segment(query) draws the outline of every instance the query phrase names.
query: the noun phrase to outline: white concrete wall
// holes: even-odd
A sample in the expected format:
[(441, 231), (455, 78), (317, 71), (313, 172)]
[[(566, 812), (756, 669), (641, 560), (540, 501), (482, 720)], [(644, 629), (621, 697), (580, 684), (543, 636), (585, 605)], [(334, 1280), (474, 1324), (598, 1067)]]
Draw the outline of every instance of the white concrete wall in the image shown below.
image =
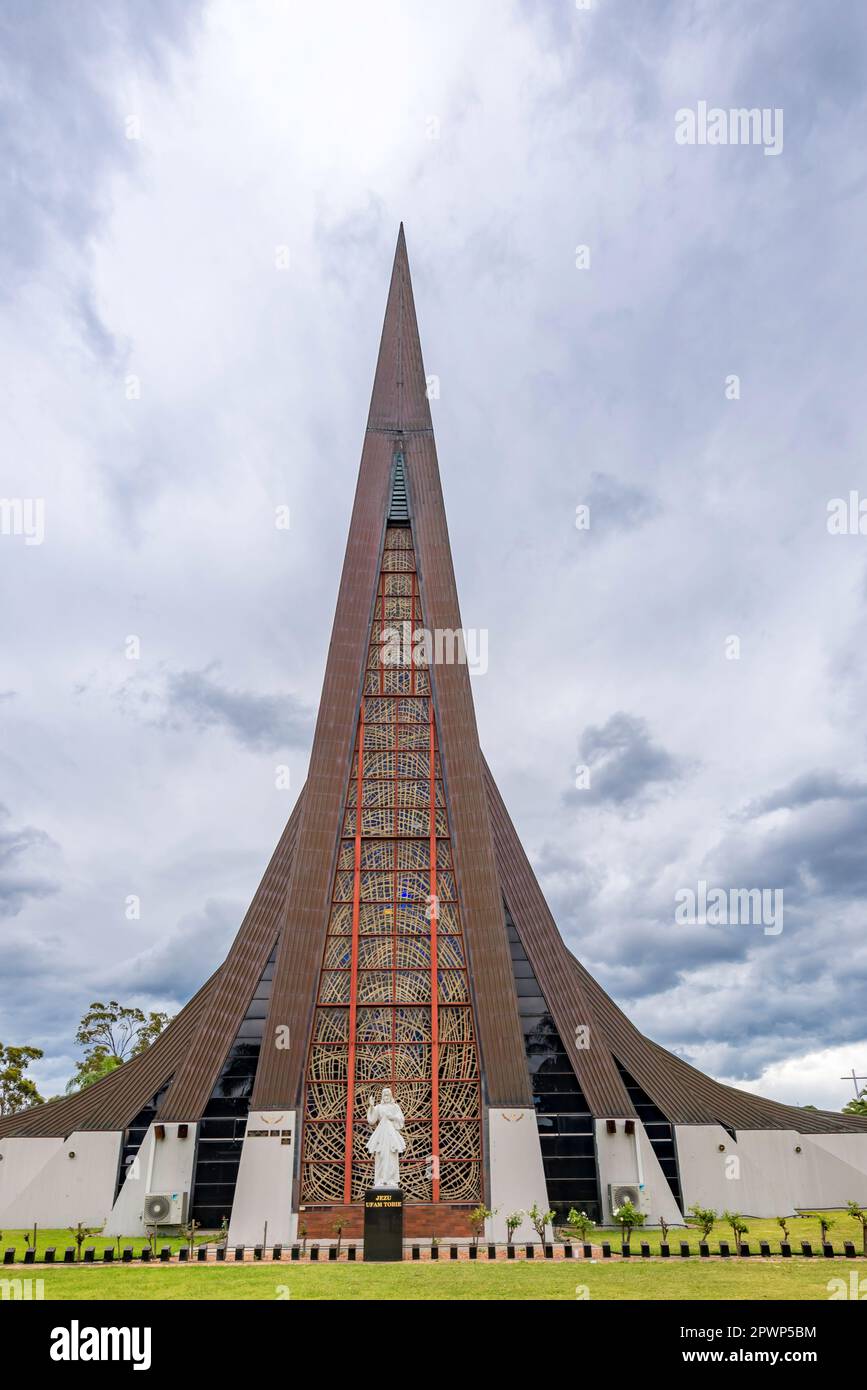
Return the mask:
[(229, 1244), (255, 1245), (264, 1242), (264, 1230), (267, 1222), (267, 1244), (291, 1244), (295, 1237), (298, 1216), (292, 1212), (292, 1183), (297, 1131), (294, 1111), (251, 1111), (248, 1116), (229, 1230)]
[(797, 1168), (800, 1176), (799, 1188), (803, 1192), (819, 1191), (819, 1199), (806, 1196), (799, 1206), (842, 1206), (852, 1199), (867, 1207), (867, 1134), (836, 1135), (800, 1135), (804, 1163)]
[[(549, 1208), (535, 1109), (492, 1109), (488, 1111), (488, 1149), (491, 1183), (490, 1207), (496, 1213), (488, 1225), (488, 1240), (505, 1241), (507, 1235), (505, 1221), (507, 1215), (520, 1210), (526, 1213), (535, 1203), (542, 1211)], [(515, 1242), (537, 1238), (528, 1219), (515, 1232)]]
[(89, 1226), (101, 1226), (107, 1219), (113, 1203), (122, 1138), (122, 1132), (77, 1131), (65, 1139), (18, 1138), (0, 1141), (3, 1158), (0, 1162), (0, 1228), (28, 1227), (35, 1223), (44, 1227), (65, 1227), (79, 1222)]
[(7, 1215), (20, 1192), (28, 1185), (54, 1154), (64, 1146), (63, 1137), (43, 1138), (0, 1138), (0, 1228), (14, 1225)]
[(144, 1197), (150, 1193), (191, 1193), (196, 1145), (196, 1124), (187, 1124), (188, 1137), (181, 1139), (178, 1135), (179, 1124), (173, 1123), (164, 1124), (165, 1136), (161, 1141), (155, 1138), (155, 1124), (151, 1123), (134, 1162), (131, 1166), (121, 1188), (106, 1227), (105, 1234), (135, 1236), (147, 1234), (144, 1219)]
[(610, 1224), (612, 1218), (609, 1201), (609, 1184), (636, 1184), (640, 1190), (639, 1208), (645, 1215), (647, 1225), (657, 1226), (661, 1217), (670, 1225), (683, 1224), (683, 1218), (654, 1152), (642, 1122), (636, 1119), (634, 1135), (625, 1133), (625, 1119), (616, 1119), (616, 1133), (608, 1134), (606, 1120), (596, 1120), (596, 1141), (603, 1223)]
[(796, 1209), (839, 1207), (851, 1199), (867, 1204), (867, 1135), (802, 1135), (793, 1130), (739, 1131), (735, 1141), (720, 1125), (676, 1126), (681, 1179), (685, 1207), (695, 1203), (721, 1211), (726, 1209), (754, 1216), (792, 1215)]

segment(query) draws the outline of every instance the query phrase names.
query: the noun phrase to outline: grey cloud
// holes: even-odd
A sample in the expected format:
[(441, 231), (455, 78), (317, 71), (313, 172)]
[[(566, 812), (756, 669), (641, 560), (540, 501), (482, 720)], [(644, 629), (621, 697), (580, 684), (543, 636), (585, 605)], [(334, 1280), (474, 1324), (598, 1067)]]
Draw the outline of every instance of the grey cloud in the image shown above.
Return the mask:
[(597, 538), (613, 531), (628, 531), (637, 528), (657, 515), (660, 510), (659, 502), (649, 492), (620, 480), (612, 475), (598, 471), (591, 474), (591, 485), (584, 498), (590, 509), (590, 524), (588, 534)]
[(586, 790), (571, 789), (564, 797), (568, 804), (608, 803), (619, 807), (635, 809), (657, 790), (680, 779), (684, 770), (682, 761), (653, 740), (646, 720), (621, 711), (611, 716), (603, 726), (589, 726), (583, 734), (580, 745), (580, 756), (590, 771), (590, 785)]
[(0, 879), (0, 916), (15, 916), (21, 911), (29, 900), (45, 898), (57, 893), (60, 889), (59, 882), (37, 876), (10, 874), (4, 873)]
[(84, 337), (94, 355), (115, 366), (123, 357), (123, 350), (118, 340), (105, 326), (93, 301), (92, 293), (89, 287), (83, 286), (79, 292), (77, 303), (77, 316)]
[(184, 916), (166, 936), (138, 955), (103, 973), (101, 988), (148, 997), (186, 1002), (222, 961), (243, 916), (245, 905), (222, 900), (208, 900), (201, 911)]
[(59, 891), (59, 882), (21, 867), (18, 861), (35, 853), (57, 849), (56, 844), (48, 834), (32, 826), (11, 827), (4, 824), (10, 819), (8, 809), (0, 804), (0, 916), (16, 916), (29, 900), (47, 897)]
[(21, 930), (13, 931), (6, 927), (0, 939), (0, 977), (7, 981), (16, 980), (20, 989), (35, 981), (43, 985), (53, 978), (57, 969), (58, 951), (61, 944), (57, 939), (43, 940), (26, 935)]
[(223, 687), (213, 676), (214, 666), (202, 671), (188, 671), (170, 675), (167, 680), (167, 705), (166, 722), (173, 727), (182, 727), (186, 721), (201, 729), (222, 728), (251, 750), (279, 749), (304, 743), (312, 731), (313, 713), (291, 694), (267, 695)]
[(867, 855), (863, 852), (867, 837), (867, 797), (829, 799), (808, 794), (786, 823), (769, 827), (763, 835), (755, 835), (752, 822), (748, 830), (734, 829), (708, 854), (704, 876), (715, 870), (717, 880), (742, 885), (758, 883), (785, 888), (788, 903), (806, 905), (813, 901), (817, 912), (823, 899), (860, 899), (867, 896)]
[(158, 685), (134, 677), (113, 692), (119, 708), (152, 727), (174, 731), (219, 729), (226, 733), (244, 747), (253, 751), (276, 750), (302, 746), (312, 733), (313, 712), (292, 693), (265, 694), (229, 687), (218, 680), (219, 663), (212, 663), (203, 669), (167, 672)]
[[(767, 937), (751, 926), (675, 928), (667, 898), (637, 883), (618, 908), (601, 911), (598, 903), (590, 905), (590, 936), (582, 934), (574, 949), (643, 1029), (700, 1065), (735, 1079), (750, 1079), (774, 1062), (828, 1046), (861, 1043), (865, 1034), (864, 999), (867, 995), (867, 945), (864, 930), (867, 871), (863, 847), (867, 839), (867, 801), (853, 795), (853, 785), (818, 776), (808, 789), (806, 777), (791, 785), (802, 788), (803, 803), (785, 823), (762, 831), (754, 821), (747, 832), (736, 824), (683, 881), (693, 887), (698, 878), (723, 887), (771, 886), (784, 889), (784, 929), (780, 936)], [(835, 802), (827, 795), (842, 787), (846, 797)], [(768, 796), (774, 807), (781, 798)]]
[(859, 801), (867, 798), (867, 783), (844, 779), (838, 773), (831, 771), (813, 771), (796, 779), (785, 787), (749, 803), (743, 813), (746, 818), (754, 818), (781, 809), (796, 809), (811, 805), (819, 801)]

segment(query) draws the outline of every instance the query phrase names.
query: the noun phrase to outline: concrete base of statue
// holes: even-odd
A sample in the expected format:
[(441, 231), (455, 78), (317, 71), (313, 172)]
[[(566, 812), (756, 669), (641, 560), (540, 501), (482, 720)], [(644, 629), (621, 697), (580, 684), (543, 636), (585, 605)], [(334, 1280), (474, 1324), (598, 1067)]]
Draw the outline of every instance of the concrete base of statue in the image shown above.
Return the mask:
[(366, 1191), (364, 1202), (364, 1261), (401, 1261), (403, 1257), (403, 1211), (404, 1195), (401, 1189), (374, 1187)]

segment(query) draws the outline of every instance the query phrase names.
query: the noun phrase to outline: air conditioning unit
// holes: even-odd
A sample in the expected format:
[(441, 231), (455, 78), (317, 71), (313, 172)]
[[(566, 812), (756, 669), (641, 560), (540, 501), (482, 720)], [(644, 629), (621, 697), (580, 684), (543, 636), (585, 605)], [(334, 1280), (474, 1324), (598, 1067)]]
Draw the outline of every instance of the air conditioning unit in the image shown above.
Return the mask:
[(638, 1185), (634, 1183), (610, 1183), (608, 1189), (610, 1210), (612, 1214), (627, 1202), (631, 1203), (636, 1210), (641, 1210), (641, 1191)]
[(143, 1218), (145, 1225), (182, 1226), (186, 1220), (188, 1192), (174, 1192), (172, 1193), (149, 1193), (145, 1195)]

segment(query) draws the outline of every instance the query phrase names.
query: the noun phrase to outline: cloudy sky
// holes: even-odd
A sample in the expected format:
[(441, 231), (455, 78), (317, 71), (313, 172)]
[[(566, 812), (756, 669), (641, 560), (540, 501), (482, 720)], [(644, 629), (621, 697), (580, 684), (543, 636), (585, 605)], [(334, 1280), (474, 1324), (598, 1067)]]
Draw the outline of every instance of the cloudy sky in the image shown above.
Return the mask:
[[(44, 542), (33, 545), (7, 520), (0, 546), (0, 1040), (45, 1048), (36, 1076), (45, 1095), (62, 1089), (75, 1066), (75, 1021), (93, 997), (177, 1009), (223, 956), (305, 777), (398, 220), (405, 220), (427, 368), (441, 380), (433, 410), (465, 626), (489, 630), (489, 671), (473, 681), (483, 746), (568, 942), (644, 1030), (721, 1078), (784, 1100), (839, 1108), (849, 1093), (842, 1072), (867, 1073), (867, 536), (829, 533), (828, 501), (867, 487), (863, 460), (866, 14), (851, 3), (592, 0), (450, 0), (302, 5), (299, 0), (3, 0), (0, 497), (44, 500)], [(714, 887), (783, 889), (785, 928), (675, 924), (675, 894), (702, 881)], [(699, 106), (782, 109), (783, 150), (676, 142), (676, 111)], [(278, 506), (291, 509), (289, 530), (274, 527)]]

